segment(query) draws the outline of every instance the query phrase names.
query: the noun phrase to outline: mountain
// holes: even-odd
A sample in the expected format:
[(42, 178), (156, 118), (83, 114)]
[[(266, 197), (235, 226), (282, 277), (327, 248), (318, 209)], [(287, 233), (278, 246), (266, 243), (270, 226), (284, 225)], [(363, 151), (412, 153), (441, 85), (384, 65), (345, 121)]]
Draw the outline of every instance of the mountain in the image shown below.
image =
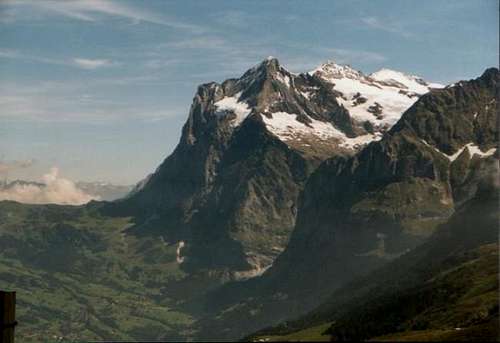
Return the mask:
[[(498, 69), (488, 69), (481, 77), (442, 88), (413, 76), (385, 69), (369, 75), (329, 62), (308, 73), (294, 74), (283, 68), (275, 58), (268, 58), (236, 79), (201, 85), (196, 92), (180, 141), (173, 153), (126, 196), (111, 202), (91, 201), (81, 206), (31, 205), (0, 201), (0, 289), (18, 290), (19, 326), (16, 332), (23, 341), (36, 341), (50, 337), (59, 340), (234, 340), (257, 330), (284, 322), (278, 332), (294, 334), (303, 329), (330, 337), (378, 338), (405, 334), (420, 328), (434, 331), (456, 325), (473, 330), (491, 324), (496, 315), (493, 303), (492, 225), (498, 174), (497, 127)], [(448, 320), (455, 308), (461, 311), (456, 320)], [(432, 298), (434, 292), (450, 294)], [(385, 322), (382, 313), (393, 313)], [(371, 321), (355, 321), (358, 315)], [(47, 176), (56, 180), (57, 172)], [(423, 307), (415, 306), (424, 298)]]
[(281, 66), (277, 59), (271, 57), (246, 72), (240, 78), (201, 85), (197, 91), (179, 143), (174, 152), (126, 198), (110, 206), (111, 213), (135, 213), (136, 225), (130, 231), (138, 235), (157, 235), (169, 242), (182, 245), (182, 261), (184, 270), (222, 270), (232, 278), (240, 279), (258, 275), (267, 269), (287, 244), (291, 232), (295, 225), (298, 198), (308, 177), (324, 159), (336, 155), (349, 156), (371, 141), (376, 140), (395, 123), (402, 113), (433, 86), (416, 77), (386, 70), (367, 76), (349, 67), (329, 62), (309, 73), (293, 74)]
[(498, 162), (496, 147), (498, 139), (497, 123), (498, 69), (491, 68), (476, 80), (464, 81), (442, 89), (435, 89), (421, 97), (380, 140), (372, 142), (353, 156), (335, 156), (324, 161), (311, 175), (300, 198), (296, 225), (286, 249), (262, 277), (245, 283), (228, 284), (212, 295), (206, 306), (213, 310), (200, 323), (200, 331), (203, 336), (224, 332), (225, 338), (232, 339), (243, 332), (251, 332), (269, 323), (296, 317), (318, 306), (336, 289), (358, 277), (366, 274), (409, 252), (429, 239), (440, 225), (447, 222), (457, 208), (471, 199)]
[(119, 199), (124, 197), (129, 194), (132, 190), (134, 186), (126, 185), (116, 185), (112, 183), (99, 181), (93, 182), (87, 182), (79, 181), (81, 182), (76, 182), (76, 186), (80, 189), (89, 194), (96, 196), (101, 200), (106, 201), (111, 201)]

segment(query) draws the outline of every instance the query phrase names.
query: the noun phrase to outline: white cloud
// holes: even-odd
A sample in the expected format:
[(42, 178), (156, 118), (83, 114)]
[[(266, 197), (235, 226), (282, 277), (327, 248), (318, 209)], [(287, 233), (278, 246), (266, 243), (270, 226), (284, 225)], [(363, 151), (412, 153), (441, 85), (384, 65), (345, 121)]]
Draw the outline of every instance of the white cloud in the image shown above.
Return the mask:
[(409, 32), (399, 23), (385, 19), (386, 20), (381, 20), (376, 17), (361, 17), (361, 22), (371, 28), (379, 30), (396, 34), (404, 37), (409, 38), (413, 36), (413, 34)]
[(92, 70), (103, 67), (109, 66), (113, 65), (111, 61), (106, 59), (92, 59), (76, 58), (72, 60), (78, 68), (79, 67), (85, 69)]
[(135, 103), (136, 97), (127, 97), (127, 101), (111, 99), (101, 94), (103, 89), (110, 87), (125, 87), (154, 84), (160, 84), (156, 79), (147, 77), (129, 78), (120, 78), (64, 81), (58, 82), (39, 82), (22, 85), (16, 82), (12, 83), (0, 82), (0, 120), (18, 121), (61, 122), (86, 123), (108, 123), (112, 121), (135, 119), (148, 121), (153, 120), (159, 120), (185, 114), (186, 109), (172, 106), (167, 106), (161, 103), (144, 105)]
[(0, 190), (0, 200), (9, 200), (23, 203), (38, 204), (49, 204), (47, 203), (78, 205), (84, 204), (92, 200), (99, 200), (98, 196), (91, 195), (78, 188), (72, 181), (59, 176), (59, 171), (57, 167), (52, 167), (50, 172), (44, 175), (41, 183), (18, 183), (8, 186), (3, 186)]
[(17, 51), (10, 49), (6, 49), (0, 48), (0, 57), (5, 58), (11, 58), (11, 59), (19, 57)]
[(31, 167), (34, 163), (34, 162), (33, 158), (29, 160), (24, 160), (8, 161), (4, 161), (0, 160), (0, 175), (5, 176), (5, 178), (8, 174), (10, 172)]
[(46, 58), (48, 57), (30, 55), (16, 50), (0, 48), (0, 58), (12, 59), (33, 62), (57, 65), (67, 66), (80, 68), (89, 70), (93, 70), (99, 68), (119, 65), (119, 63), (108, 59), (98, 59), (78, 58), (68, 59)]
[[(135, 23), (146, 22), (194, 32), (201, 32), (205, 30), (197, 25), (185, 23), (144, 9), (126, 5), (123, 1), (101, 0), (68, 0), (64, 1), (46, 0), (27, 1), (23, 0), (7, 0), (5, 4), (15, 9), (22, 6), (28, 7), (34, 11), (39, 12), (37, 17), (41, 14), (52, 14), (61, 15), (73, 19), (85, 21), (98, 21), (102, 15), (123, 18), (131, 20)], [(16, 11), (11, 11), (10, 13), (15, 15)], [(22, 19), (19, 15), (18, 19)], [(14, 20), (10, 17), (10, 21)], [(21, 10), (18, 14), (21, 15)]]

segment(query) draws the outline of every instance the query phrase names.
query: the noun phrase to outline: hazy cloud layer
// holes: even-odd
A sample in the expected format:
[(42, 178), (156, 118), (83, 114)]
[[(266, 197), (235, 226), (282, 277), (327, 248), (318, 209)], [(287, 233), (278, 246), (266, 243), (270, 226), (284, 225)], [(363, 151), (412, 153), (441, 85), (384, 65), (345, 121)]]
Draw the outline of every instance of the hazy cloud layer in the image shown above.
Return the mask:
[(112, 64), (112, 62), (108, 60), (104, 59), (90, 59), (80, 58), (76, 58), (72, 61), (79, 67), (85, 69), (89, 69), (91, 70), (99, 68), (108, 66)]
[(92, 70), (103, 67), (116, 66), (120, 64), (112, 60), (107, 59), (94, 59), (79, 57), (71, 58), (73, 59), (67, 58), (63, 59), (59, 58), (53, 58), (35, 55), (31, 55), (17, 50), (10, 49), (0, 48), (0, 58), (24, 61), (35, 63), (39, 63), (56, 65), (72, 67), (76, 67), (81, 69)]
[(99, 197), (88, 194), (80, 189), (70, 180), (60, 177), (58, 168), (54, 167), (46, 174), (42, 178), (41, 184), (31, 183), (22, 184), (21, 183), (0, 189), (0, 200), (10, 200), (23, 203), (36, 204), (55, 204), (78, 205), (84, 204), (92, 200), (99, 200)]
[(16, 171), (20, 169), (23, 169), (28, 168), (32, 166), (34, 162), (34, 160), (30, 159), (32, 160), (27, 160), (19, 161), (21, 160), (11, 161), (1, 161), (0, 159), (0, 176), (6, 177), (9, 172)]

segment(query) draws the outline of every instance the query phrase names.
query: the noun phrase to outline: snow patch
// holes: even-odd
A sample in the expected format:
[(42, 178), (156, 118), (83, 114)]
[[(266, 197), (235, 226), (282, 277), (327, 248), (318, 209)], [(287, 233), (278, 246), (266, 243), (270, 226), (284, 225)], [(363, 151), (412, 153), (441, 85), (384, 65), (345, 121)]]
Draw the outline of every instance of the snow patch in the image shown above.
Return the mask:
[(297, 120), (298, 115), (285, 112), (276, 112), (271, 114), (272, 118), (263, 115), (262, 117), (265, 124), (269, 131), (278, 137), (282, 141), (287, 142), (300, 139), (300, 136), (313, 136), (321, 140), (335, 139), (339, 141), (339, 146), (348, 149), (356, 149), (382, 137), (381, 133), (373, 134), (368, 134), (352, 138), (347, 137), (343, 132), (334, 127), (331, 123), (321, 121), (308, 117), (310, 123), (306, 124)]
[(385, 68), (380, 70), (369, 75), (369, 77), (377, 81), (387, 82), (390, 84), (391, 81), (395, 81), (403, 85), (408, 88), (408, 90), (419, 94), (423, 94), (428, 92), (430, 88), (442, 88), (445, 86), (435, 83), (429, 84), (419, 77), (414, 75), (408, 75), (404, 73)]
[(357, 79), (363, 76), (363, 75), (360, 71), (356, 70), (351, 67), (347, 65), (341, 65), (337, 64), (333, 61), (327, 61), (326, 63), (321, 65), (317, 68), (307, 73), (310, 75), (317, 75), (325, 79), (336, 78), (344, 78)]
[(351, 138), (346, 137), (342, 140), (345, 140), (339, 145), (342, 147), (350, 149), (359, 149), (359, 148), (368, 144), (373, 141), (377, 141), (381, 139), (382, 137), (382, 133), (377, 133), (375, 134), (368, 134)]
[(179, 241), (178, 244), (176, 251), (176, 260), (179, 264), (183, 263), (185, 258), (182, 255), (181, 257), (181, 252), (185, 245), (185, 242), (183, 241)]
[[(418, 98), (399, 93), (399, 89), (388, 86), (379, 86), (375, 84), (368, 84), (354, 79), (343, 78), (334, 81), (334, 89), (340, 91), (344, 96), (344, 98), (338, 96), (337, 101), (346, 108), (354, 119), (360, 122), (368, 121), (372, 123), (377, 127), (390, 127), (396, 123), (400, 118), (403, 112), (416, 102)], [(367, 100), (362, 103), (357, 103), (355, 98), (360, 96)], [(381, 111), (380, 115), (375, 112), (377, 106)]]
[(291, 81), (289, 76), (285, 74), (279, 73), (276, 74), (276, 79), (287, 86), (289, 89), (291, 86)]
[(448, 155), (444, 153), (442, 154), (444, 155), (451, 161), (457, 160), (456, 159), (467, 148), (471, 157), (471, 158), (475, 155), (479, 155), (481, 159), (482, 158), (490, 156), (494, 154), (496, 150), (496, 148), (489, 149), (489, 150), (485, 152), (481, 151), (479, 147), (473, 143), (468, 143), (453, 154), (452, 155)]
[(271, 114), (272, 118), (269, 118), (264, 115), (262, 117), (268, 129), (279, 138), (284, 141), (288, 141), (294, 139), (297, 134), (302, 135), (313, 135), (322, 140), (326, 140), (332, 138), (341, 138), (345, 135), (329, 123), (319, 121), (309, 117), (311, 122), (307, 125), (297, 120), (297, 114), (292, 114), (285, 112), (276, 112)]
[(465, 149), (468, 149), (471, 158), (475, 155), (479, 155), (480, 158), (483, 158), (491, 156), (495, 153), (497, 149), (496, 148), (492, 148), (485, 152), (484, 152), (474, 143), (469, 143), (465, 145), (459, 149), (453, 154), (449, 155), (443, 152), (437, 148), (429, 144), (429, 143), (422, 139), (421, 141), (426, 145), (433, 148), (433, 149), (441, 154), (447, 158), (452, 162), (458, 158)]
[(472, 143), (469, 143), (467, 146), (468, 150), (472, 157), (474, 155), (478, 155), (482, 158), (486, 157), (491, 156), (496, 152), (496, 148), (492, 148), (485, 152), (481, 151), (479, 147), (476, 145)]
[(242, 92), (240, 92), (231, 97), (226, 97), (214, 103), (216, 110), (215, 114), (221, 117), (226, 116), (228, 112), (236, 114), (236, 118), (232, 120), (232, 125), (235, 127), (240, 125), (247, 116), (251, 113), (251, 109), (246, 102), (239, 101)]

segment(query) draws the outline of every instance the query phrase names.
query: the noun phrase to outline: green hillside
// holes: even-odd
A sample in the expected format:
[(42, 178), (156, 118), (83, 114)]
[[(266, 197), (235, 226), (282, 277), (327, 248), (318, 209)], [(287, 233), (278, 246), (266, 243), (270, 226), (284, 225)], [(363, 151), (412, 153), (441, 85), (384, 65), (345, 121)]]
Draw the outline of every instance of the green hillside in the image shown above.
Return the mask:
[(0, 202), (0, 290), (17, 290), (19, 327), (15, 330), (17, 339), (22, 342), (44, 340), (48, 338), (70, 340), (142, 340), (177, 339), (189, 335), (188, 326), (192, 321), (191, 316), (176, 310), (176, 302), (170, 297), (165, 287), (169, 282), (183, 277), (176, 261), (176, 246), (168, 245), (157, 239), (138, 239), (123, 233), (130, 225), (128, 218), (103, 218), (93, 206), (77, 207), (23, 205), (11, 202)]

